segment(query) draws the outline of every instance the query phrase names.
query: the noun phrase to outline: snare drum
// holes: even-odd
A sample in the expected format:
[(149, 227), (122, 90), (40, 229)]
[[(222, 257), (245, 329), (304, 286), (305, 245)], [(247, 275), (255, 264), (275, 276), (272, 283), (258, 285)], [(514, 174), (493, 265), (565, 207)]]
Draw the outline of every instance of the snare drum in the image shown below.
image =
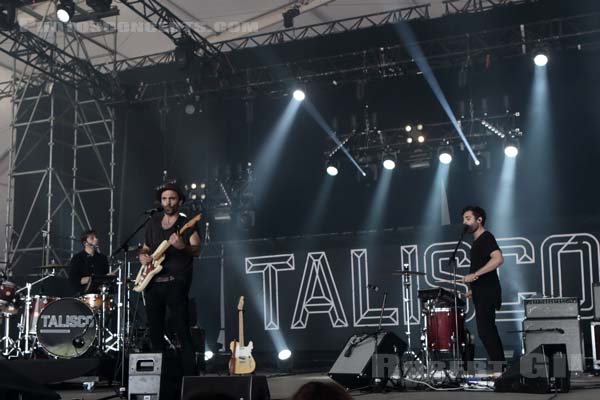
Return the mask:
[[(88, 305), (92, 309), (96, 312), (98, 312), (101, 310), (103, 301), (102, 300), (102, 294), (87, 294), (80, 297), (79, 300)], [(114, 310), (114, 305), (112, 296), (106, 294), (106, 298), (104, 304), (104, 308), (105, 312)]]
[(45, 307), (60, 299), (57, 297), (53, 297), (42, 295), (37, 295), (33, 297), (31, 304), (29, 308), (29, 334), (36, 334), (36, 329), (38, 318), (40, 314)]
[(96, 317), (92, 309), (87, 305), (77, 299), (69, 298), (64, 298), (53, 302), (45, 307), (41, 312), (38, 319), (37, 328), (37, 334), (38, 342), (43, 349), (50, 355), (60, 358), (74, 358), (85, 354), (95, 343), (97, 332), (97, 324)]
[(21, 303), (21, 299), (18, 293), (17, 294), (18, 286), (14, 283), (7, 281), (3, 281), (5, 282), (0, 283), (0, 313), (5, 313), (13, 315), (17, 314), (19, 310)]
[(456, 338), (456, 322), (458, 322), (459, 340), (459, 350), (461, 350), (465, 344), (464, 325), (464, 315), (459, 307), (457, 318), (455, 318), (454, 308), (449, 307), (447, 308), (433, 308), (427, 317), (427, 334), (428, 346), (431, 351), (440, 351), (445, 352), (452, 351)]

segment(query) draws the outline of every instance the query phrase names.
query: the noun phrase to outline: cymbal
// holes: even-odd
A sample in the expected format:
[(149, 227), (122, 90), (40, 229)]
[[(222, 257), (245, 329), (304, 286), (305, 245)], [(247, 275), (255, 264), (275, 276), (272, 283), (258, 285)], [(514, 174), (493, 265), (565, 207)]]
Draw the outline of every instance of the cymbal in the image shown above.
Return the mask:
[(427, 275), (423, 272), (413, 271), (407, 270), (396, 270), (392, 272), (392, 275)]
[(68, 265), (54, 264), (48, 264), (48, 265), (33, 267), (36, 269), (57, 269), (68, 268)]

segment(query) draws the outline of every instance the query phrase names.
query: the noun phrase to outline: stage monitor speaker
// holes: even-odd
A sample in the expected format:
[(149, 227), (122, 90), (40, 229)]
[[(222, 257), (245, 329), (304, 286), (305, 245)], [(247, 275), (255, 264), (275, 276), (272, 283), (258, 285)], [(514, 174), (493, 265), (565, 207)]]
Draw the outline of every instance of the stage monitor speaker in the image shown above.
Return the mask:
[(570, 374), (568, 366), (567, 348), (565, 344), (543, 344), (538, 347), (529, 353), (524, 355), (516, 362), (499, 378), (495, 382), (495, 392), (541, 393), (541, 394), (553, 391), (564, 392), (568, 392), (570, 388)]
[(585, 368), (584, 344), (580, 321), (578, 318), (561, 318), (559, 319), (527, 319), (523, 320), (523, 336), (525, 348), (525, 352), (528, 353), (532, 350), (543, 344), (566, 344), (570, 370), (577, 372), (583, 372)]
[(20, 374), (9, 367), (3, 368), (0, 374), (0, 399), (5, 400), (58, 400), (62, 397), (57, 393), (49, 389), (42, 385), (35, 382), (24, 375)]
[(183, 379), (181, 400), (226, 400), (230, 399), (241, 400), (270, 400), (270, 393), (266, 377), (258, 375), (246, 375), (242, 376), (185, 376)]
[(142, 353), (138, 354), (129, 354), (129, 373), (128, 400), (156, 400), (160, 398), (162, 363), (162, 354), (158, 353)]
[(349, 339), (329, 372), (329, 376), (334, 380), (346, 388), (350, 389), (362, 387), (370, 385), (374, 379), (380, 379), (384, 381), (393, 373), (394, 369), (398, 366), (400, 357), (407, 348), (407, 344), (392, 332), (380, 332), (377, 336), (377, 348), (378, 362), (373, 364), (375, 349), (375, 334), (369, 334), (353, 335)]

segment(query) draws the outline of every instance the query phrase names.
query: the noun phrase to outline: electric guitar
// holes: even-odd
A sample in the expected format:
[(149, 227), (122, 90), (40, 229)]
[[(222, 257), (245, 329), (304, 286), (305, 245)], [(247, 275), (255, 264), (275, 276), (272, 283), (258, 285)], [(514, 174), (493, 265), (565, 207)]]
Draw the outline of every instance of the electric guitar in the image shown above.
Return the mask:
[(244, 344), (243, 312), (244, 302), (244, 296), (241, 296), (238, 304), (239, 332), (239, 341), (232, 341), (230, 344), (230, 349), (232, 354), (229, 365), (229, 370), (230, 374), (251, 374), (256, 368), (254, 357), (253, 359), (251, 352), (253, 348), (253, 344), (251, 340), (246, 347)]
[[(166, 250), (171, 246), (168, 240), (163, 240), (152, 255), (152, 262), (146, 265), (142, 265), (138, 273), (134, 282), (135, 285), (133, 289), (136, 292), (142, 292), (147, 286), (156, 274), (158, 274), (163, 268), (161, 264), (164, 260)], [(178, 235), (182, 235), (189, 229), (196, 225), (201, 218), (201, 214), (198, 214), (187, 222), (177, 233)]]

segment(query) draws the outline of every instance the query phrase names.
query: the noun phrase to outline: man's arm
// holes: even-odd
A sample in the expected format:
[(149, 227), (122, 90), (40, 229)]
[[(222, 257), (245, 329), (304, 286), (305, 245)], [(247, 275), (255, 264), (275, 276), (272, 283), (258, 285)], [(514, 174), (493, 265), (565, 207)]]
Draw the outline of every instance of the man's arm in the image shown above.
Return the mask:
[(490, 259), (484, 266), (479, 269), (474, 273), (465, 275), (460, 281), (468, 283), (472, 282), (478, 279), (480, 276), (493, 271), (500, 267), (503, 264), (504, 260), (501, 250), (494, 250), (490, 255)]
[(482, 267), (473, 274), (478, 277), (485, 274), (493, 271), (500, 267), (503, 264), (504, 260), (501, 250), (494, 250), (490, 255), (490, 260)]
[(198, 256), (200, 253), (200, 247), (201, 241), (198, 233), (194, 232), (190, 237), (189, 242), (191, 243), (188, 245), (184, 243), (183, 237), (178, 235), (175, 233), (172, 234), (169, 239), (169, 243), (175, 248), (191, 256)]

